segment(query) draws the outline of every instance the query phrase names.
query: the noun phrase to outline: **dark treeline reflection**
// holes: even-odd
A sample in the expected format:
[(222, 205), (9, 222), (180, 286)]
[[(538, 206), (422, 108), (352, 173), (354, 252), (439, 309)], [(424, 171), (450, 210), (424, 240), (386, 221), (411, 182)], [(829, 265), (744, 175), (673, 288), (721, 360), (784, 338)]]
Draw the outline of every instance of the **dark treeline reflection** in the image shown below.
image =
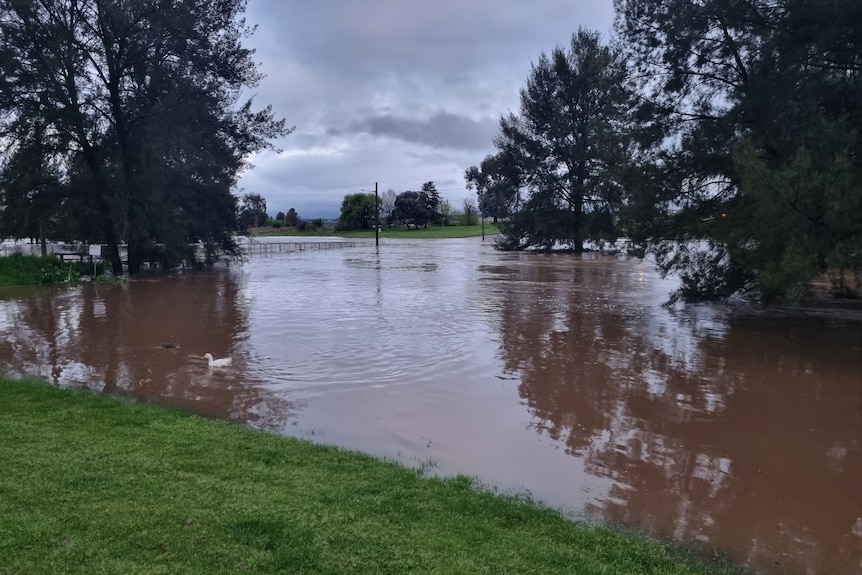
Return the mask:
[(852, 573), (862, 568), (862, 334), (862, 324), (827, 317), (747, 315), (707, 306), (667, 310), (659, 305), (656, 286), (645, 285), (637, 266), (620, 266), (609, 260), (552, 256), (538, 262), (515, 258), (510, 266), (486, 267), (484, 280), (498, 297), (502, 359), (507, 371), (520, 376), (519, 392), (531, 412), (535, 429), (561, 442), (572, 456), (582, 458), (589, 473), (616, 480), (611, 495), (591, 509), (607, 518), (641, 526), (652, 532), (737, 550), (735, 557), (767, 572), (786, 573), (784, 563), (818, 573)]
[[(239, 279), (229, 270), (216, 270), (210, 273), (192, 273), (148, 278), (142, 275), (125, 285), (90, 283), (67, 289), (25, 289), (8, 292), (0, 306), (0, 364), (6, 365), (9, 374), (41, 377), (59, 385), (83, 387), (189, 409), (200, 413), (272, 429), (282, 427), (293, 407), (283, 398), (265, 391), (265, 387), (247, 377), (243, 369), (246, 362), (247, 311), (243, 306)], [(235, 369), (212, 371), (200, 357), (207, 352), (234, 358)]]

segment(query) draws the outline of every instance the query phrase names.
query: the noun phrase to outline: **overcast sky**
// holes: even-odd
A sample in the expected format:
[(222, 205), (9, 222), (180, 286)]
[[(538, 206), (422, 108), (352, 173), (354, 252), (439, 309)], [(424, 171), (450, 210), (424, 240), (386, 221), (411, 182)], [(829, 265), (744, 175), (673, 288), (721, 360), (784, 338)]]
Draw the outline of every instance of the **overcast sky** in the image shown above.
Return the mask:
[(501, 114), (518, 110), (520, 90), (538, 56), (568, 42), (580, 26), (610, 38), (613, 19), (613, 0), (324, 0), (249, 0), (246, 22), (259, 28), (246, 45), (257, 50), (255, 57), (266, 77), (255, 91), (257, 108), (271, 103), (276, 113), (297, 129), (277, 143), (280, 153), (266, 152), (253, 157), (254, 168), (243, 175), (239, 183), (242, 193), (258, 193), (266, 199), (270, 216), (293, 207), (303, 219), (338, 216), (344, 194), (373, 190), (376, 181), (381, 192), (418, 190), (425, 181), (434, 181), (442, 196), (460, 210), (464, 199), (475, 194), (465, 189), (463, 171), (495, 151), (493, 141)]

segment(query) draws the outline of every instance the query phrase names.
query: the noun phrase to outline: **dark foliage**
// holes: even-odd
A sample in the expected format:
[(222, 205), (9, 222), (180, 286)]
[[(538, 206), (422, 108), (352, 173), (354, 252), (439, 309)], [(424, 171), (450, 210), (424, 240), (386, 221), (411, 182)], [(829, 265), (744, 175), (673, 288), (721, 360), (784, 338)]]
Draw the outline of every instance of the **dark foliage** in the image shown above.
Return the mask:
[[(503, 227), (505, 237), (499, 244), (504, 249), (551, 248), (558, 244), (578, 252), (583, 251), (585, 240), (598, 240), (614, 235), (611, 214), (622, 204), (622, 191), (617, 170), (627, 162), (630, 125), (628, 115), (632, 105), (632, 95), (628, 88), (625, 64), (619, 51), (601, 44), (598, 34), (582, 30), (572, 37), (568, 50), (558, 47), (549, 55), (541, 55), (521, 93), (520, 112), (502, 117), (496, 145), (500, 152), (484, 161), (481, 170), (470, 168), (466, 174), (468, 183), (478, 188), (483, 211), (490, 208), (492, 215), (504, 213), (518, 203), (517, 209)], [(518, 188), (525, 197), (520, 203)]]
[(376, 220), (377, 208), (375, 194), (371, 193), (357, 193), (346, 195), (343, 200), (338, 224), (338, 228), (342, 230), (358, 230), (371, 229)]
[[(113, 269), (120, 268), (118, 244), (127, 242), (131, 274), (147, 262), (170, 266), (183, 262), (195, 263), (191, 244), (201, 241), (210, 259), (217, 251), (237, 253), (233, 235), (241, 229), (232, 189), (250, 154), (267, 147), (272, 139), (290, 133), (268, 108), (254, 112), (250, 101), (239, 101), (242, 90), (256, 85), (260, 78), (251, 52), (240, 44), (249, 31), (242, 18), (246, 0), (193, 0), (177, 3), (148, 0), (133, 2), (46, 0), (0, 0), (0, 70), (0, 103), (8, 149), (24, 153), (37, 145), (42, 167), (39, 183), (23, 194), (11, 188), (5, 193), (35, 199), (52, 192), (51, 213), (32, 201), (31, 214), (44, 221), (76, 218), (84, 226), (78, 238), (106, 243)], [(47, 185), (51, 174), (56, 174), (61, 186)], [(22, 118), (28, 118), (34, 128), (20, 129)], [(8, 163), (7, 171), (21, 170)], [(22, 173), (10, 178), (21, 182)]]
[(427, 226), (432, 220), (434, 213), (434, 207), (430, 196), (424, 191), (406, 191), (397, 195), (394, 204), (393, 210), (387, 221), (388, 224), (399, 223), (411, 227)]
[(655, 141), (661, 144), (639, 182), (631, 188), (633, 211), (629, 220), (636, 239), (656, 254), (662, 270), (682, 274), (686, 299), (712, 299), (742, 290), (754, 292), (765, 301), (795, 299), (803, 295), (814, 278), (830, 269), (842, 276), (862, 270), (862, 61), (862, 5), (851, 0), (820, 1), (812, 0), (711, 0), (695, 3), (682, 0), (617, 0), (617, 29), (637, 67), (648, 102), (644, 116), (653, 121)]

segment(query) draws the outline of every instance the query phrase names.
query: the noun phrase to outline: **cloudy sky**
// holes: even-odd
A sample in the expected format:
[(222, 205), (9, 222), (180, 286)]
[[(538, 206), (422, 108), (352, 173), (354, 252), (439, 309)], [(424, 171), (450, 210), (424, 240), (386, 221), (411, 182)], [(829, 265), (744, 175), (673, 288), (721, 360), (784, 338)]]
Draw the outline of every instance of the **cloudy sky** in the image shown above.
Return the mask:
[(243, 175), (239, 183), (243, 193), (258, 193), (266, 199), (270, 216), (293, 207), (303, 219), (337, 217), (344, 194), (373, 190), (376, 181), (381, 192), (415, 190), (431, 179), (443, 197), (459, 209), (470, 192), (465, 189), (463, 172), (495, 150), (492, 142), (501, 115), (518, 109), (518, 94), (539, 54), (568, 43), (580, 26), (610, 37), (613, 19), (613, 0), (324, 0), (249, 0), (246, 20), (259, 28), (246, 45), (257, 50), (255, 57), (266, 77), (254, 92), (257, 106), (272, 104), (276, 113), (297, 129), (278, 143), (281, 153), (265, 152), (253, 158), (254, 168)]

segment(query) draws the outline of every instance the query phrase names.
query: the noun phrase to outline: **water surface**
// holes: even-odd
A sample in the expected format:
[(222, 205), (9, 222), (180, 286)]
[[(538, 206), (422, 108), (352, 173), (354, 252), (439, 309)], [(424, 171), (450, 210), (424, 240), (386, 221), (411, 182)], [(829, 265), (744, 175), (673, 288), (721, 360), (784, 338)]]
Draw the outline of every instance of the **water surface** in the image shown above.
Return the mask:
[[(862, 573), (862, 319), (851, 314), (811, 312), (752, 312), (725, 306), (662, 307), (673, 284), (660, 278), (647, 263), (607, 257), (499, 253), (478, 239), (415, 241), (383, 240), (381, 246), (256, 256), (246, 263), (205, 273), (140, 276), (123, 285), (89, 283), (69, 289), (31, 288), (0, 291), (0, 363), (7, 373), (35, 375), (65, 386), (81, 386), (181, 407), (276, 432), (359, 449), (441, 473), (467, 472), (498, 488), (527, 493), (566, 510), (619, 520), (659, 534), (727, 550), (732, 557), (765, 573)], [(206, 352), (235, 359), (232, 369), (209, 369), (200, 356)]]

